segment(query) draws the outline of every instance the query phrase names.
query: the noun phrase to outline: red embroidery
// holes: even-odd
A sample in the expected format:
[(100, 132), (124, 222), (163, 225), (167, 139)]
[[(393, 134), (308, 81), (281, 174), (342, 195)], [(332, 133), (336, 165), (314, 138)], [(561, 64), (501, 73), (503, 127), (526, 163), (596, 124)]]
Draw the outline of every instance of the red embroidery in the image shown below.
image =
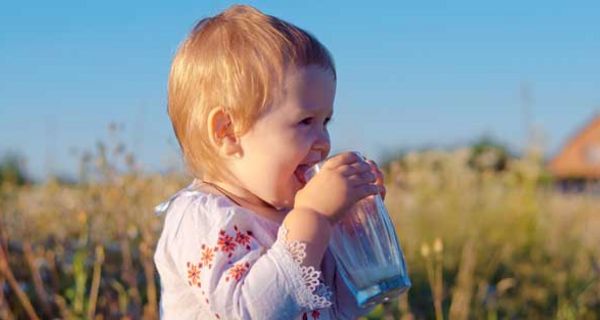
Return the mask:
[(317, 310), (313, 310), (311, 314), (311, 315), (314, 320), (319, 319), (320, 315), (320, 312)]
[(245, 263), (245, 264), (240, 263), (235, 265), (231, 268), (230, 268), (228, 272), (229, 276), (227, 276), (225, 280), (229, 282), (229, 277), (230, 277), (236, 281), (239, 281), (248, 269), (249, 267), (249, 263)]
[[(320, 312), (318, 310), (314, 310), (311, 312), (311, 316), (313, 320), (319, 319), (320, 315)], [(304, 313), (302, 317), (302, 320), (308, 320), (308, 314), (306, 313)]]
[(246, 248), (248, 250), (250, 250), (251, 235), (252, 233), (251, 231), (247, 231), (246, 234), (238, 230), (237, 226), (233, 226), (236, 232), (236, 236), (235, 241)]
[(233, 237), (227, 234), (226, 234), (224, 230), (221, 230), (219, 235), (218, 244), (220, 250), (225, 253), (228, 253), (228, 257), (232, 257), (232, 253), (235, 249), (237, 244), (233, 241)]
[(202, 246), (201, 263), (204, 265), (208, 266), (209, 269), (210, 267), (211, 269), (212, 265), (211, 263), (214, 257), (214, 252), (212, 248), (207, 247), (203, 244)]
[(187, 275), (188, 273), (188, 281), (189, 285), (194, 286), (201, 287), (200, 278), (200, 265), (196, 265), (192, 263), (188, 262), (187, 261), (187, 266), (188, 270)]
[[(187, 262), (187, 271), (188, 285), (201, 287), (201, 269), (206, 266), (210, 269), (214, 260), (219, 251), (226, 254), (230, 259), (237, 248), (238, 244), (248, 250), (251, 250), (251, 244), (253, 240), (253, 235), (252, 231), (242, 231), (236, 226), (234, 226), (235, 238), (229, 234), (224, 230), (220, 230), (216, 246), (210, 247), (205, 244), (201, 244), (200, 261), (196, 263)], [(239, 263), (232, 266), (227, 272), (226, 281), (232, 280), (239, 281), (249, 269), (250, 263)], [(227, 262), (232, 265), (232, 260)], [(205, 301), (208, 303), (208, 299)]]

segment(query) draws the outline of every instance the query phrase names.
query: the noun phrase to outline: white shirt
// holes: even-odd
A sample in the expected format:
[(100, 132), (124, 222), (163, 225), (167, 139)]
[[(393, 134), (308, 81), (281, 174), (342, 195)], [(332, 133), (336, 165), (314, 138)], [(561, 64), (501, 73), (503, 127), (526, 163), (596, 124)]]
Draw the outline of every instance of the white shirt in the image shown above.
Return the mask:
[(160, 312), (162, 319), (355, 319), (371, 310), (360, 309), (336, 270), (335, 261), (328, 249), (325, 255), (320, 270), (300, 265), (305, 255), (303, 243), (286, 241), (287, 230), (282, 226), (232, 202), (227, 197), (198, 190), (198, 181), (194, 182), (156, 207), (157, 214), (166, 213), (163, 229), (154, 254), (154, 260), (160, 276), (161, 288)]

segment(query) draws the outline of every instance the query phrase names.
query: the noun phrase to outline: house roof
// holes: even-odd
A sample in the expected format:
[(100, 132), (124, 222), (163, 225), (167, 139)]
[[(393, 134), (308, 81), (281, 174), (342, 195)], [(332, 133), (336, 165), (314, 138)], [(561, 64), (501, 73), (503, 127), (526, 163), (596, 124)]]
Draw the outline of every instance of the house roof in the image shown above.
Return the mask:
[(597, 114), (592, 120), (583, 127), (573, 136), (569, 139), (562, 149), (549, 163), (549, 169), (553, 175), (559, 178), (579, 178), (600, 179), (600, 114)]

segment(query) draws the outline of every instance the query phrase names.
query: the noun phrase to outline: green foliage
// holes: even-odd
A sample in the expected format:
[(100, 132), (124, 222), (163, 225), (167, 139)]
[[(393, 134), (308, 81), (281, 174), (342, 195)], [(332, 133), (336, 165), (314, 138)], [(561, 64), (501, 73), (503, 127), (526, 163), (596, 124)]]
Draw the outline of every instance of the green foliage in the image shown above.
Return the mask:
[(479, 171), (486, 170), (500, 171), (505, 170), (510, 157), (510, 155), (507, 147), (489, 137), (483, 137), (474, 143), (471, 148), (472, 152), (468, 162), (469, 166)]
[(26, 176), (24, 168), (24, 162), (23, 158), (19, 155), (15, 153), (9, 153), (4, 155), (0, 161), (0, 184), (5, 183), (17, 185), (23, 185), (29, 182)]

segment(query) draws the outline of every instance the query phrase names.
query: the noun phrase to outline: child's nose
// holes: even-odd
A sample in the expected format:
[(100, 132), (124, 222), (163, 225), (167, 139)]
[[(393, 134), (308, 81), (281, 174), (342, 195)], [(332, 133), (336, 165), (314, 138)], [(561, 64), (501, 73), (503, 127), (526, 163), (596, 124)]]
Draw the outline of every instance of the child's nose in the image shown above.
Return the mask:
[(318, 136), (313, 145), (313, 149), (318, 151), (322, 153), (325, 157), (329, 152), (331, 147), (329, 134), (325, 129), (324, 132), (323, 130), (319, 136)]

